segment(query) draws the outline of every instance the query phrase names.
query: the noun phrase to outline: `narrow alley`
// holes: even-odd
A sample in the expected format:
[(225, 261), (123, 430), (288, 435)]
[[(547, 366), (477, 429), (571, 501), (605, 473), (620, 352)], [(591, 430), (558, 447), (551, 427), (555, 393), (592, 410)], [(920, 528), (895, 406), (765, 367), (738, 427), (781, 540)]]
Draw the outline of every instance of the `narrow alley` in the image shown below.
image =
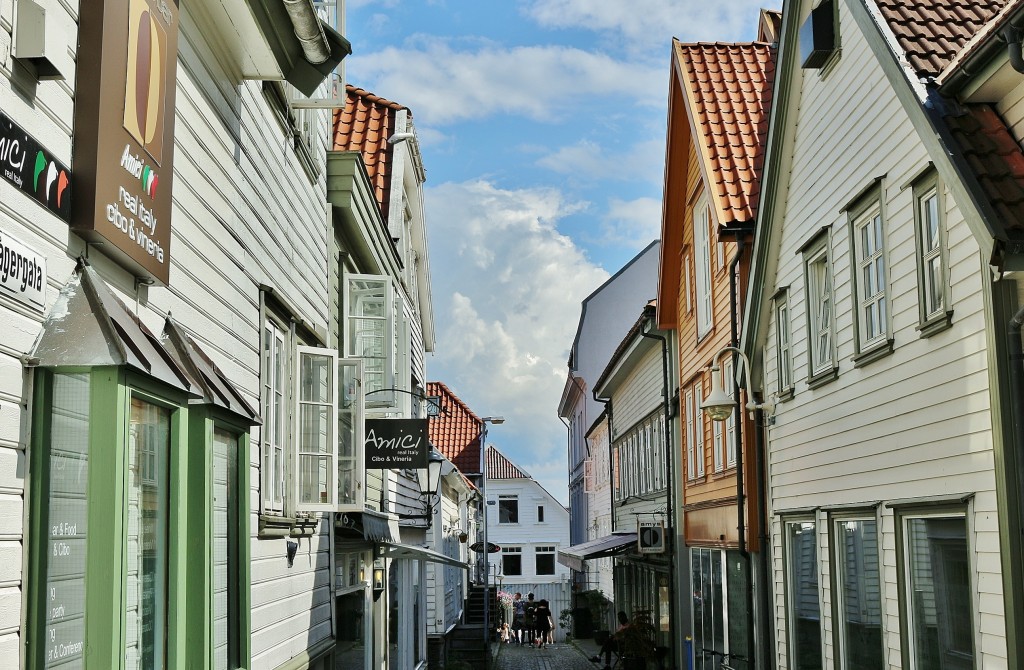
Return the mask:
[(541, 649), (513, 644), (494, 645), (492, 670), (598, 670), (604, 665), (592, 662), (588, 658), (597, 653), (597, 648), (591, 639), (574, 641), (574, 643), (560, 643), (549, 645)]

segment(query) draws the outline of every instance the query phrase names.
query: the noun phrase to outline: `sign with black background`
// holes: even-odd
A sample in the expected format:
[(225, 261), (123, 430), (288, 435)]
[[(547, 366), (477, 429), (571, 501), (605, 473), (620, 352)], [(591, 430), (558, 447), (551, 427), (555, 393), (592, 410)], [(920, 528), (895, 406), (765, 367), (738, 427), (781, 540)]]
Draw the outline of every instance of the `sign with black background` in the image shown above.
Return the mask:
[(421, 469), (427, 467), (429, 450), (428, 419), (366, 419), (365, 424), (364, 453), (366, 469)]
[(65, 221), (71, 222), (71, 170), (58, 161), (31, 136), (0, 111), (0, 172), (4, 179)]

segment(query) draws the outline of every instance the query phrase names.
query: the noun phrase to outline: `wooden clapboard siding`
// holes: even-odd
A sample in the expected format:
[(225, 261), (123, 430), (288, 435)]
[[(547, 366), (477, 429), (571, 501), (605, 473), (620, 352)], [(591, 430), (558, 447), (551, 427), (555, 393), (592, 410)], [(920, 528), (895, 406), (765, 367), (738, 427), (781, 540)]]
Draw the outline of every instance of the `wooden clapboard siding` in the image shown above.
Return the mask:
[(613, 442), (627, 433), (637, 424), (662, 405), (663, 373), (661, 349), (656, 340), (649, 340), (640, 344), (647, 349), (637, 361), (633, 369), (628, 372), (613, 396)]
[[(1000, 570), (983, 294), (983, 259), (959, 208), (945, 188), (944, 193), (953, 327), (923, 339), (918, 331), (918, 289), (912, 189), (906, 184), (927, 166), (928, 155), (843, 3), (839, 3), (842, 53), (830, 72), (794, 69), (790, 87), (791, 109), (782, 150), (791, 169), (780, 190), (786, 196), (773, 218), (779, 233), (778, 273), (765, 295), (787, 285), (795, 397), (781, 403), (768, 438), (769, 504), (771, 513), (862, 503), (872, 516), (877, 502), (958, 493), (975, 493), (968, 515), (973, 587), (977, 589), (975, 623), (978, 667), (1006, 665)], [(855, 368), (856, 341), (850, 229), (844, 207), (875, 179), (884, 175), (881, 187), (893, 354)], [(832, 262), (838, 379), (817, 388), (808, 388), (807, 298), (802, 256), (797, 250), (824, 226), (832, 226), (827, 236)], [(902, 642), (900, 633), (896, 517), (885, 505), (878, 507), (883, 638), (889, 667), (901, 667)], [(832, 607), (829, 516), (817, 512), (823, 629), (826, 663), (834, 660)], [(780, 550), (772, 562), (778, 668), (788, 668), (785, 572)], [(764, 344), (765, 392), (777, 391), (776, 323), (772, 313)], [(775, 548), (784, 544), (783, 527), (774, 516), (771, 535)], [(812, 2), (802, 2), (800, 10), (805, 16)]]

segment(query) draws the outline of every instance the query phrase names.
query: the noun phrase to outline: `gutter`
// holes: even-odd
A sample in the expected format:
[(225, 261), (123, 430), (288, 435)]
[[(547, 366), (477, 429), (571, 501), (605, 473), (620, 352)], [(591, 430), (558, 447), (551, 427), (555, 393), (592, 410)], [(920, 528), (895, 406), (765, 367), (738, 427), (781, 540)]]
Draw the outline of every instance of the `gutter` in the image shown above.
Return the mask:
[(295, 36), (300, 42), (304, 56), (308, 62), (315, 65), (326, 62), (330, 56), (331, 50), (327, 38), (313, 4), (313, 0), (281, 0), (292, 23)]
[(1004, 26), (990, 35), (986, 41), (978, 46), (975, 50), (949, 70), (940, 74), (938, 80), (938, 90), (943, 95), (954, 95), (972, 79), (986, 68), (1005, 49), (1009, 50), (1008, 56), (1015, 70), (1022, 72), (1013, 61), (1017, 60), (1024, 68), (1024, 59), (1021, 52), (1021, 34), (1024, 29), (1024, 5), (1015, 11), (1005, 22)]

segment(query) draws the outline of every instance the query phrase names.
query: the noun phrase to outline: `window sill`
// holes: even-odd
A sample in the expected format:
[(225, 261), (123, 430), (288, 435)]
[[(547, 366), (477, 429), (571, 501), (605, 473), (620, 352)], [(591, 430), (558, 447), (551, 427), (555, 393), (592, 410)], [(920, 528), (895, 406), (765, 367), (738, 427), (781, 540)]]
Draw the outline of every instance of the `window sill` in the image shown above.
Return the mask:
[(310, 536), (316, 533), (319, 522), (319, 517), (295, 518), (263, 513), (259, 517), (258, 538), (263, 539), (304, 536)]
[(917, 328), (920, 338), (927, 338), (952, 327), (952, 321), (953, 311), (948, 311), (921, 323)]
[(795, 394), (794, 388), (791, 385), (784, 390), (779, 392), (776, 399), (777, 402), (785, 402), (792, 399)]
[(855, 368), (860, 368), (891, 354), (894, 350), (894, 340), (889, 338), (856, 355), (851, 359)]
[(838, 377), (838, 368), (834, 366), (831, 368), (821, 371), (809, 376), (807, 382), (809, 389), (815, 389), (825, 385)]

